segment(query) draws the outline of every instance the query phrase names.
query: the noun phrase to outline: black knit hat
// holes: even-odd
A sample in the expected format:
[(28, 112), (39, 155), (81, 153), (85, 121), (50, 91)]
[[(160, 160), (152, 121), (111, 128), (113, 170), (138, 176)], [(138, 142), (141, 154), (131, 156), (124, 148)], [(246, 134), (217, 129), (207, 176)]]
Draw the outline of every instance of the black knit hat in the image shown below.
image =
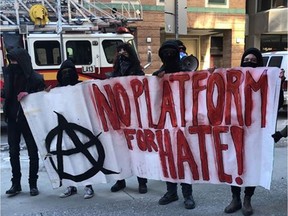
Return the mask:
[(256, 48), (248, 48), (243, 54), (241, 60), (241, 68), (243, 65), (244, 59), (247, 55), (252, 54), (256, 57), (257, 61), (257, 67), (261, 67), (264, 66), (262, 54), (261, 54), (260, 50), (259, 50)]
[(176, 44), (177, 43), (179, 51), (181, 48), (185, 53), (186, 51), (186, 47), (182, 41), (180, 40), (175, 40)]

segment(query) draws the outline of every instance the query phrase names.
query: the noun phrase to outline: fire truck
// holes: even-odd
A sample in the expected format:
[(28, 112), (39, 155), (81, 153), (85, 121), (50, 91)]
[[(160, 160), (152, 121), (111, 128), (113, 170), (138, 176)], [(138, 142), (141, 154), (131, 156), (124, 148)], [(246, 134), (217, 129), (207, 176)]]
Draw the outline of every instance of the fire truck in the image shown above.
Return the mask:
[(106, 74), (112, 71), (113, 62), (117, 45), (124, 42), (129, 42), (136, 48), (133, 35), (129, 30), (128, 23), (143, 20), (143, 12), (140, 0), (126, 1), (113, 7), (96, 0), (92, 1), (82, 0), (1, 0), (0, 7), (1, 37), (0, 46), (0, 73), (2, 73), (2, 67), (8, 64), (6, 57), (7, 50), (13, 47), (22, 47), (28, 50), (31, 57), (33, 68), (38, 72), (43, 74), (47, 86), (56, 84), (56, 74), (62, 62), (68, 58), (70, 58), (74, 61), (80, 80), (95, 79), (106, 79)]

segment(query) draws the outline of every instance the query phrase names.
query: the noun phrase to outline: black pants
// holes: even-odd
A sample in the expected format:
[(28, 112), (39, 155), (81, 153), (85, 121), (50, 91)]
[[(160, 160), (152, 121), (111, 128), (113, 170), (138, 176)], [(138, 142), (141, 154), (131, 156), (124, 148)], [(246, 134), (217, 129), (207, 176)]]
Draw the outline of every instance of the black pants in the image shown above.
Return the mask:
[(139, 185), (142, 184), (146, 184), (147, 183), (147, 179), (146, 178), (142, 178), (137, 176), (137, 178)]
[[(137, 176), (137, 178), (139, 185), (144, 184), (148, 183), (147, 182), (147, 179), (146, 178), (142, 178)], [(125, 182), (125, 179), (121, 179), (123, 180), (119, 180), (116, 182), (123, 183)]]
[[(192, 186), (191, 184), (181, 183), (182, 193), (184, 198), (188, 197), (192, 195)], [(167, 190), (168, 193), (171, 194), (177, 194), (177, 183), (166, 182)]]
[(36, 184), (38, 177), (39, 162), (38, 151), (37, 146), (30, 129), (26, 119), (23, 114), (18, 116), (18, 121), (12, 118), (8, 118), (8, 122), (7, 126), (8, 132), (8, 138), (9, 150), (10, 162), (12, 170), (12, 182), (15, 184), (20, 184), (21, 177), (20, 154), (20, 149), (21, 133), (23, 136), (27, 147), (29, 159), (29, 182), (30, 186), (36, 186)]
[[(231, 190), (232, 194), (238, 197), (240, 197), (241, 191), (241, 187), (233, 186), (231, 186)], [(257, 187), (245, 187), (245, 191), (244, 192), (246, 196), (252, 197), (256, 188)]]

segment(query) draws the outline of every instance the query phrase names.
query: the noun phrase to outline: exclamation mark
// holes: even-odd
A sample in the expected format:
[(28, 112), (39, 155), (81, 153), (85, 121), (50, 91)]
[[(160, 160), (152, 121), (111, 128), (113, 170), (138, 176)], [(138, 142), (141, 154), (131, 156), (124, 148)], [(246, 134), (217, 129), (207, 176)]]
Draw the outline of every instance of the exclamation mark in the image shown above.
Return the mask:
[(235, 178), (235, 180), (238, 185), (242, 185), (243, 183), (243, 181), (241, 177), (239, 177), (243, 174), (244, 166), (243, 168), (244, 163), (243, 162), (244, 144), (243, 142), (244, 138), (244, 129), (236, 126), (231, 126), (231, 134), (234, 144), (236, 152), (237, 165), (238, 169), (238, 174), (239, 176)]

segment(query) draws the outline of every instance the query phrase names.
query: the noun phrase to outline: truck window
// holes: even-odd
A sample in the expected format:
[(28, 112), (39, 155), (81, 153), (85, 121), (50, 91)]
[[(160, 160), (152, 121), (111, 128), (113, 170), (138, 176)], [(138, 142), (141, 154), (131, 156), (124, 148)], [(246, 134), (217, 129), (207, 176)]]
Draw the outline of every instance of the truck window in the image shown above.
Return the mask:
[(273, 56), (270, 58), (269, 65), (267, 66), (272, 67), (279, 67), (280, 69), (282, 61), (283, 57), (284, 56)]
[(75, 65), (88, 65), (92, 64), (92, 52), (91, 45), (90, 41), (67, 41), (66, 44), (66, 48), (67, 58), (71, 58), (74, 61)]
[(57, 41), (36, 41), (34, 44), (34, 51), (35, 59), (35, 63), (40, 66), (53, 65), (60, 65), (61, 61), (60, 50), (60, 43)]
[(268, 61), (269, 57), (264, 56), (266, 57), (264, 57), (263, 55), (263, 62), (264, 66), (266, 66)]
[(114, 59), (116, 51), (116, 47), (120, 44), (124, 42), (121, 40), (104, 40), (102, 41), (102, 45), (105, 55), (106, 59), (108, 63), (113, 64)]

